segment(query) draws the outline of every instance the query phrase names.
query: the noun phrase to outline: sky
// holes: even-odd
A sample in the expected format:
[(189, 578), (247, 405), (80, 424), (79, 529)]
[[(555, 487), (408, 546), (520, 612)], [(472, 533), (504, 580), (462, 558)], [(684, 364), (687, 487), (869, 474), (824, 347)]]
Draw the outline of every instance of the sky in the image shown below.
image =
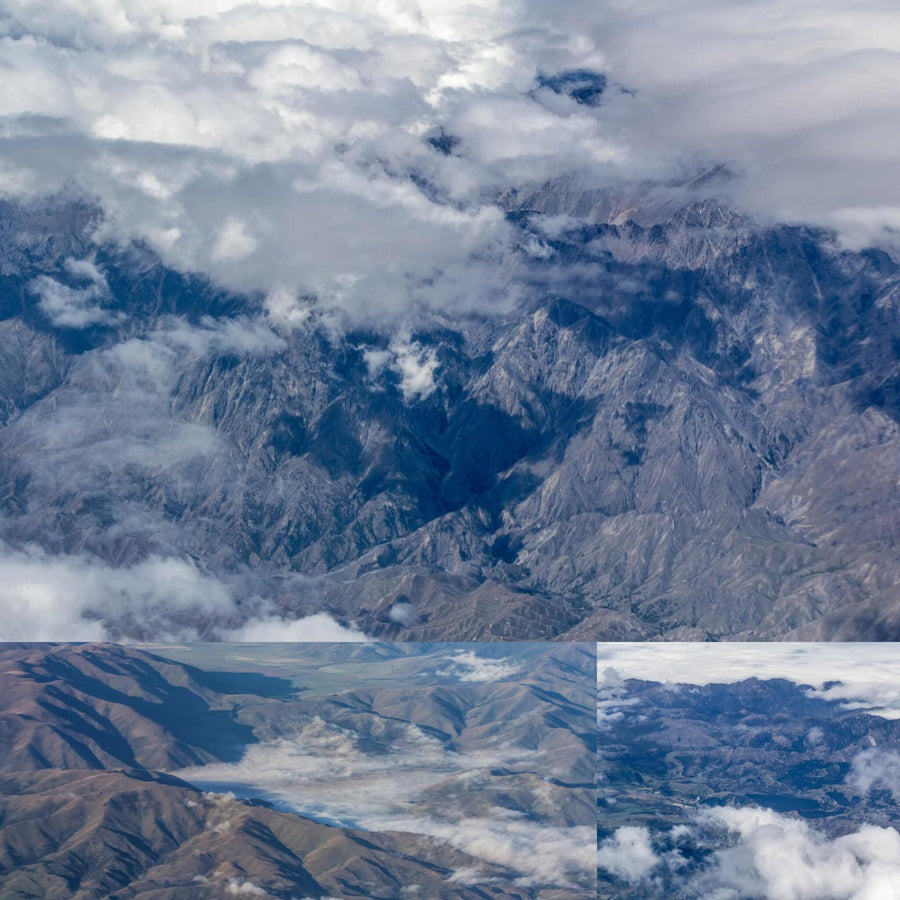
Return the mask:
[[(527, 290), (527, 262), (541, 246), (523, 246), (495, 203), (498, 194), (566, 177), (589, 187), (685, 182), (718, 165), (728, 174), (715, 188), (727, 202), (764, 220), (803, 222), (834, 228), (848, 247), (894, 243), (900, 222), (900, 184), (894, 175), (900, 106), (900, 10), (889, 0), (865, 0), (852, 6), (832, 0), (606, 0), (491, 0), (462, 4), (425, 0), (293, 0), (8, 0), (0, 13), (0, 56), (6, 88), (0, 98), (0, 194), (17, 200), (59, 191), (79, 193), (98, 202), (105, 216), (97, 238), (121, 242), (140, 238), (176, 268), (203, 272), (229, 287), (266, 293), (271, 320), (287, 330), (305, 319), (311, 300), (358, 316), (401, 314), (420, 305), (457, 309), (503, 308)], [(95, 279), (74, 299), (48, 283), (38, 287), (48, 313), (88, 323), (104, 286)], [(607, 77), (600, 103), (578, 101), (567, 94), (559, 75), (583, 70)]]

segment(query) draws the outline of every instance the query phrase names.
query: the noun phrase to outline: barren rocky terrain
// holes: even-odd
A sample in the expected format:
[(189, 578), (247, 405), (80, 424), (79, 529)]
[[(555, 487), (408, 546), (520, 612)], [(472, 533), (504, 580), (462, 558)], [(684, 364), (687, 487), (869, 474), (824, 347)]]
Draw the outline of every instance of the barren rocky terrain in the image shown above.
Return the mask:
[[(400, 344), (393, 324), (331, 320), (324, 311), (287, 332), (266, 320), (261, 297), (226, 294), (202, 279), (167, 270), (147, 251), (93, 245), (91, 207), (2, 207), (0, 234), (0, 494), (0, 536), (16, 564), (51, 562), (84, 575), (100, 564), (104, 590), (79, 592), (80, 611), (110, 634), (147, 639), (184, 632), (214, 638), (265, 612), (295, 618), (321, 611), (383, 639), (890, 639), (897, 636), (900, 325), (897, 262), (884, 251), (843, 251), (828, 233), (799, 227), (765, 227), (704, 199), (685, 205), (685, 192), (588, 190), (564, 181), (498, 199), (522, 236), (545, 249), (528, 263), (526, 287), (515, 308), (485, 315), (424, 312), (409, 320)], [(66, 325), (35, 292), (49, 280), (98, 316), (94, 324)], [(134, 580), (165, 581), (158, 567), (176, 561), (199, 583), (188, 590), (135, 591)], [(100, 287), (70, 261), (86, 259), (103, 275)], [(111, 592), (124, 589), (129, 603), (114, 603)]]

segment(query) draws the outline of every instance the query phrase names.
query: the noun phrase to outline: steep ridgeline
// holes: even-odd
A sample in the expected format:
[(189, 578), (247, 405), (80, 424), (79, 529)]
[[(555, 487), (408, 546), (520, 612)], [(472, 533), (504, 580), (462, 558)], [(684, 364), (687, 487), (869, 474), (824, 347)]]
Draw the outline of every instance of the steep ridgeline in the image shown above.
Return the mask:
[[(260, 298), (233, 297), (163, 267), (146, 252), (91, 247), (88, 209), (26, 211), (3, 206), (0, 344), (0, 536), (7, 544), (129, 567), (149, 557), (187, 559), (229, 586), (244, 606), (224, 624), (213, 611), (169, 610), (169, 619), (204, 636), (253, 615), (260, 598), (290, 617), (321, 610), (387, 639), (900, 638), (900, 479), (900, 297), (897, 262), (883, 251), (845, 252), (825, 233), (787, 226), (763, 228), (706, 201), (681, 206), (644, 197), (625, 202), (560, 184), (502, 201), (522, 237), (526, 298), (510, 312), (481, 318), (449, 312), (419, 317), (408, 335), (351, 324), (340, 332), (315, 311), (290, 332), (270, 323)], [(149, 617), (100, 609), (110, 633), (153, 638)], [(67, 261), (87, 257), (104, 273), (105, 288)], [(76, 295), (48, 287), (43, 274)]]

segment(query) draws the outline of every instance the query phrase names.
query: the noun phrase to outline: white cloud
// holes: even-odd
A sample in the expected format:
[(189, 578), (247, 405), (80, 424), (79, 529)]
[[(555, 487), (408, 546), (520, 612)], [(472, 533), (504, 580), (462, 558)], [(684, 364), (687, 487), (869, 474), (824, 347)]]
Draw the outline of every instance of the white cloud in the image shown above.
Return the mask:
[(78, 260), (68, 257), (64, 262), (65, 271), (75, 280), (89, 283), (82, 287), (73, 287), (43, 275), (32, 280), (28, 286), (30, 292), (38, 296), (38, 305), (54, 325), (78, 329), (100, 324), (112, 324), (122, 318), (121, 314), (115, 313), (104, 307), (104, 302), (108, 303), (110, 299), (109, 289), (104, 275), (90, 260)]
[[(131, 566), (115, 567), (86, 555), (52, 555), (35, 546), (17, 550), (0, 543), (0, 641), (87, 641), (117, 639), (137, 634), (154, 641), (211, 639), (255, 641), (356, 641), (366, 639), (358, 630), (341, 626), (323, 612), (291, 621), (277, 615), (259, 600), (240, 608), (241, 584), (230, 583), (204, 573), (188, 560), (153, 556)], [(236, 628), (231, 622), (247, 620)]]
[(319, 613), (299, 619), (290, 620), (278, 615), (271, 615), (255, 619), (237, 629), (228, 632), (222, 635), (224, 640), (243, 642), (308, 642), (331, 641), (363, 641), (367, 640), (364, 634), (354, 628), (343, 627), (326, 614)]
[(571, 826), (564, 827), (539, 824), (522, 819), (498, 817), (494, 819), (467, 818), (446, 824), (416, 817), (382, 820), (381, 826), (397, 830), (408, 830), (436, 837), (469, 854), (495, 864), (508, 867), (520, 873), (514, 883), (523, 886), (548, 884), (563, 888), (583, 887), (595, 865), (596, 826)]
[(256, 248), (257, 242), (248, 231), (244, 223), (231, 216), (217, 233), (212, 249), (212, 258), (214, 262), (227, 261), (239, 261), (251, 254)]
[(417, 342), (405, 343), (391, 343), (391, 350), (394, 355), (394, 366), (402, 376), (400, 386), (405, 402), (426, 399), (435, 389), (435, 373), (439, 365), (434, 348), (424, 347)]
[[(176, 267), (206, 271), (236, 288), (316, 293), (325, 301), (358, 310), (405, 309), (410, 300), (453, 300), (473, 306), (505, 288), (482, 258), (501, 251), (508, 229), (498, 211), (477, 197), (478, 177), (453, 204), (431, 202), (407, 177), (413, 170), (455, 194), (466, 179), (457, 161), (442, 161), (422, 140), (423, 132), (445, 116), (424, 98), (447, 71), (495, 54), (491, 37), (477, 38), (443, 9), (429, 9), (427, 22), (414, 6), (362, 10), (355, 4), (230, 5), (171, 8), (156, 17), (122, 2), (102, 11), (76, 6), (51, 12), (44, 4), (8, 7), (0, 53), (9, 70), (0, 114), (15, 117), (3, 153), (9, 168), (8, 191), (38, 185), (50, 192), (72, 182), (99, 199), (107, 215), (100, 236), (113, 240), (141, 237)], [(35, 115), (61, 123), (71, 134), (61, 143), (32, 134)], [(473, 7), (472, 16), (497, 30), (510, 16)]]
[(659, 864), (660, 860), (651, 843), (649, 830), (643, 827), (625, 826), (616, 830), (613, 836), (604, 840), (598, 847), (597, 858), (598, 867), (630, 883), (640, 882)]
[(411, 340), (407, 331), (394, 337), (386, 350), (366, 349), (363, 354), (370, 379), (375, 380), (386, 367), (400, 376), (400, 389), (405, 402), (409, 403), (426, 398), (432, 394), (437, 386), (435, 378), (439, 365), (435, 348)]
[(506, 680), (518, 674), (521, 670), (521, 665), (502, 659), (493, 659), (479, 656), (475, 650), (456, 651), (449, 661), (449, 667), (438, 671), (439, 675), (451, 675), (464, 682), (489, 682)]
[(639, 703), (639, 698), (631, 697), (622, 677), (616, 669), (611, 667), (606, 667), (602, 672), (598, 670), (597, 699), (597, 723), (598, 729), (604, 729), (621, 720), (627, 713), (627, 708)]
[(82, 328), (107, 322), (108, 313), (96, 304), (98, 294), (96, 288), (74, 289), (47, 276), (40, 276), (29, 283), (29, 290), (39, 297), (38, 305), (54, 325), (72, 328)]
[(895, 799), (900, 799), (900, 753), (873, 747), (853, 757), (851, 770), (846, 779), (848, 783), (854, 786), (864, 795), (874, 788), (887, 789)]
[(811, 746), (818, 746), (824, 740), (825, 734), (821, 728), (817, 726), (813, 726), (808, 732), (806, 736), (806, 742)]
[[(731, 199), (754, 212), (835, 226), (852, 245), (896, 240), (900, 195), (895, 174), (899, 97), (897, 4), (874, 0), (847, 6), (834, 0), (726, 0), (560, 2), (486, 0), (455, 6), (432, 0), (361, 4), (352, 0), (185, 2), (11, 0), (0, 17), (0, 59), (4, 66), (1, 190), (16, 197), (74, 186), (98, 198), (107, 214), (99, 236), (112, 240), (143, 239), (175, 267), (203, 271), (235, 288), (312, 295), (362, 316), (407, 310), (410, 304), (434, 303), (480, 309), (515, 295), (512, 230), (493, 205), (493, 193), (574, 172), (592, 183), (671, 178), (722, 161), (736, 174), (727, 187)], [(603, 104), (589, 107), (538, 83), (537, 75), (582, 68), (609, 73)], [(425, 141), (442, 129), (458, 141), (445, 156)]]
[(896, 163), (896, 111), (900, 102), (900, 84), (896, 76), (900, 62), (900, 13), (894, 3), (872, 0), (850, 6), (832, 0), (758, 0), (752, 4), (703, 0), (656, 1), (638, 5), (622, 0), (606, 3), (591, 30), (607, 58), (609, 75), (639, 92), (636, 104), (620, 103), (615, 115), (638, 153), (693, 156), (724, 162), (741, 175), (732, 185), (733, 197), (747, 208), (761, 214), (839, 225), (850, 209), (863, 208), (874, 214), (867, 238), (876, 237), (882, 211), (895, 218), (900, 199), (888, 174)]
[(195, 327), (173, 317), (164, 321), (146, 338), (130, 338), (112, 346), (78, 356), (55, 395), (56, 403), (38, 404), (28, 409), (4, 434), (4, 452), (28, 472), (34, 486), (42, 491), (79, 490), (86, 495), (111, 495), (110, 477), (118, 480), (120, 502), (127, 504), (128, 484), (139, 472), (157, 474), (178, 465), (189, 478), (188, 470), (201, 461), (224, 472), (233, 462), (233, 447), (215, 428), (205, 422), (191, 421), (187, 415), (173, 416), (171, 392), (187, 362), (215, 353), (264, 354), (279, 352), (286, 342), (265, 325), (243, 318), (222, 319), (204, 318)]
[(260, 322), (244, 318), (217, 319), (205, 315), (198, 326), (191, 326), (174, 318), (168, 326), (154, 332), (150, 340), (155, 343), (181, 350), (187, 349), (192, 355), (200, 357), (211, 354), (233, 353), (242, 354), (265, 354), (277, 352), (285, 348), (285, 341)]
[(415, 614), (415, 608), (413, 604), (402, 602), (396, 602), (391, 608), (389, 612), (389, 618), (393, 621), (406, 625), (410, 624), (414, 620)]
[(881, 900), (900, 899), (900, 834), (895, 829), (863, 825), (857, 831), (831, 838), (805, 821), (755, 807), (716, 807), (697, 813), (690, 829), (680, 826), (668, 832), (668, 838), (684, 850), (693, 845), (704, 850), (704, 862), (691, 864), (688, 858), (677, 850), (660, 851), (654, 846), (650, 830), (643, 827), (622, 827), (600, 845), (597, 864), (614, 877), (637, 885), (645, 879), (656, 897), (667, 883), (666, 894), (693, 900)]
[(598, 644), (599, 670), (611, 668), (620, 678), (633, 678), (664, 683), (682, 683), (703, 685), (735, 683), (749, 678), (768, 679), (781, 678), (812, 687), (815, 696), (888, 718), (900, 718), (900, 657), (889, 644), (879, 643), (808, 644), (800, 643), (690, 643)]
[(226, 889), (226, 893), (230, 895), (241, 896), (245, 895), (260, 896), (269, 896), (265, 890), (249, 880), (231, 879), (228, 883)]
[(136, 616), (162, 640), (179, 634), (197, 637), (197, 632), (184, 621), (184, 613), (191, 612), (208, 617), (234, 612), (233, 599), (224, 585), (204, 575), (192, 564), (183, 560), (152, 557), (131, 567), (118, 569), (89, 558), (70, 555), (53, 556), (35, 548), (19, 551), (0, 546), (0, 640), (50, 640), (54, 641), (101, 640), (109, 637), (109, 629), (120, 615)]
[(310, 305), (301, 301), (295, 292), (281, 286), (276, 286), (268, 293), (264, 302), (265, 314), (276, 329), (289, 331), (304, 324), (309, 318), (312, 311)]
[(895, 829), (864, 825), (857, 831), (830, 840), (803, 820), (788, 818), (770, 810), (725, 807), (708, 811), (705, 817), (710, 824), (725, 827), (733, 845), (717, 851), (711, 869), (692, 880), (688, 895), (757, 898), (761, 900), (898, 900), (900, 896), (900, 835)]

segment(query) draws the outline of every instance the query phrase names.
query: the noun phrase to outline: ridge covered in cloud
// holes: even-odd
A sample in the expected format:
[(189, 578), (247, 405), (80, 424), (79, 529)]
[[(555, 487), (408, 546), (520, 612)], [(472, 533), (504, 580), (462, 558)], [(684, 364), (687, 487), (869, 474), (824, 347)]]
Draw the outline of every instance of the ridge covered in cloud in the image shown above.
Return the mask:
[[(900, 12), (886, 0), (853, 4), (770, 1), (606, 3), (483, 0), (462, 7), (433, 0), (197, 2), (10, 0), (0, 15), (0, 52), (6, 88), (0, 101), (0, 192), (15, 199), (72, 189), (98, 200), (104, 212), (99, 239), (144, 241), (175, 268), (202, 271), (232, 288), (268, 292), (270, 312), (284, 325), (302, 321), (309, 296), (360, 314), (403, 311), (413, 303), (472, 308), (508, 303), (520, 292), (519, 261), (541, 248), (523, 248), (495, 201), (498, 192), (566, 176), (591, 184), (688, 180), (719, 164), (730, 174), (715, 190), (755, 215), (833, 226), (854, 246), (895, 239), (900, 222), (900, 189), (894, 176), (900, 96)], [(103, 315), (96, 297), (41, 285), (41, 296), (50, 313), (85, 325)]]

